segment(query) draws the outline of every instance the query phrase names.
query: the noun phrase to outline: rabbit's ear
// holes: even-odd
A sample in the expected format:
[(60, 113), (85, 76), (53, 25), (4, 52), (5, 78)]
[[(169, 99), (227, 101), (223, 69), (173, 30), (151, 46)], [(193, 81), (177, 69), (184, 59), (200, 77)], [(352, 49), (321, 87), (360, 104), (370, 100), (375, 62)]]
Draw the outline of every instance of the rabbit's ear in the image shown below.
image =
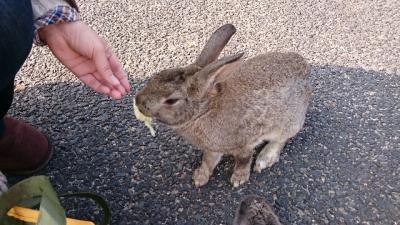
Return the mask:
[(197, 88), (195, 93), (193, 93), (195, 97), (202, 98), (207, 95), (214, 96), (219, 93), (220, 89), (221, 88), (219, 84), (228, 78), (230, 74), (231, 74), (239, 68), (242, 62), (240, 59), (245, 53), (238, 53), (238, 54), (230, 56), (225, 57), (210, 64), (194, 75), (194, 84)]
[(204, 67), (217, 59), (222, 50), (230, 39), (232, 35), (236, 32), (236, 28), (231, 24), (225, 24), (216, 30), (212, 35), (205, 45), (201, 53), (196, 60), (194, 64), (201, 67)]

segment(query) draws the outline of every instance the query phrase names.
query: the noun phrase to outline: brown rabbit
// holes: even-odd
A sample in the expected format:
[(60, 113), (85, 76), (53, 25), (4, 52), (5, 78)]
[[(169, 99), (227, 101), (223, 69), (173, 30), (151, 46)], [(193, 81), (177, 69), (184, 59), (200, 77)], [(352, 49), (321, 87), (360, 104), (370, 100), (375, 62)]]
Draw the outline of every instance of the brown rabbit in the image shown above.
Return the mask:
[(306, 78), (309, 74), (309, 67), (305, 60), (299, 55), (295, 53), (282, 53), (272, 52), (257, 56), (246, 61), (241, 61), (242, 53), (216, 60), (230, 38), (236, 31), (235, 27), (230, 24), (226, 24), (214, 32), (196, 61), (186, 67), (163, 70), (150, 79), (145, 88), (136, 95), (136, 102), (139, 109), (142, 113), (170, 126), (186, 139), (203, 150), (203, 157), (201, 166), (195, 170), (193, 177), (195, 185), (199, 187), (207, 183), (214, 169), (224, 154), (233, 155), (235, 159), (235, 164), (231, 182), (236, 187), (248, 181), (254, 148), (265, 141), (269, 142), (262, 150), (257, 158), (254, 169), (259, 172), (278, 161), (280, 153), (288, 139), (297, 134), (303, 125), (311, 94), (311, 87)]
[(272, 209), (263, 198), (255, 195), (251, 195), (244, 198), (241, 202), (236, 212), (234, 220), (233, 225), (282, 225), (279, 220), (275, 213), (274, 213)]

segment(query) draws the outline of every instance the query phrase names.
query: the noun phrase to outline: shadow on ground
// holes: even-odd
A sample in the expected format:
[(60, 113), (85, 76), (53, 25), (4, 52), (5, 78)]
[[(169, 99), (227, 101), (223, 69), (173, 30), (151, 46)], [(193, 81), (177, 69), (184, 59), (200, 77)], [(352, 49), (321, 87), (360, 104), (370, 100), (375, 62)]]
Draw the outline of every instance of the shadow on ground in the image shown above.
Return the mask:
[[(192, 172), (200, 163), (200, 152), (162, 125), (157, 125), (158, 137), (152, 138), (146, 128), (133, 118), (131, 95), (120, 101), (113, 102), (92, 92), (78, 83), (61, 83), (32, 87), (16, 93), (15, 101), (10, 114), (35, 124), (51, 137), (54, 146), (55, 154), (48, 167), (39, 174), (49, 175), (58, 193), (84, 191), (96, 192), (105, 196), (111, 204), (113, 215), (112, 224), (230, 224), (239, 201), (245, 194), (258, 194), (264, 196), (271, 203), (284, 224), (397, 224), (400, 208), (400, 144), (399, 75), (334, 66), (313, 66), (311, 78), (315, 91), (304, 129), (287, 144), (278, 164), (260, 174), (252, 173), (250, 182), (236, 190), (228, 183), (233, 164), (226, 158), (217, 168), (208, 185), (199, 189), (194, 188), (191, 181)], [(99, 212), (83, 203), (68, 202), (69, 214), (83, 219), (89, 215), (96, 217)], [(12, 184), (23, 177), (10, 177)], [(138, 81), (132, 81), (137, 90)]]

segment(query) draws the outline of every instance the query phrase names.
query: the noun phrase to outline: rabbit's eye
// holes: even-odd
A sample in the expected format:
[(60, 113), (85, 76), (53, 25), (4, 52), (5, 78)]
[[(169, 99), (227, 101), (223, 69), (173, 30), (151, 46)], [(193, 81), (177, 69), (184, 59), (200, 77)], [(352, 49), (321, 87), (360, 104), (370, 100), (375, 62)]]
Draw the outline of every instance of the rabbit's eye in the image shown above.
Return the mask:
[(172, 98), (165, 100), (165, 102), (164, 103), (168, 105), (172, 105), (178, 102), (180, 100), (176, 98)]

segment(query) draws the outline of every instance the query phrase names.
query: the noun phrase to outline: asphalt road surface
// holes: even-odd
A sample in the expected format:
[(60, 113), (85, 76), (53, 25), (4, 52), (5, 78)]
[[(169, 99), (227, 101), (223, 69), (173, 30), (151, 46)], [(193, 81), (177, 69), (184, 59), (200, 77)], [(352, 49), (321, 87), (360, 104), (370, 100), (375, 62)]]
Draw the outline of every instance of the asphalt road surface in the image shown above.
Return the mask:
[[(82, 85), (52, 57), (46, 47), (35, 47), (18, 76), (16, 95), (10, 114), (34, 124), (51, 137), (55, 154), (48, 167), (39, 173), (48, 175), (59, 193), (82, 191), (96, 192), (105, 196), (111, 204), (113, 215), (112, 224), (205, 224), (231, 224), (235, 210), (241, 198), (247, 194), (257, 194), (265, 197), (273, 207), (284, 224), (370, 224), (395, 225), (400, 224), (400, 5), (399, 0), (297, 1), (187, 1), (92, 0), (79, 2), (84, 20), (110, 42), (129, 74), (134, 91), (121, 101), (112, 101), (95, 93)], [(314, 87), (314, 95), (303, 130), (287, 144), (278, 163), (261, 174), (252, 173), (249, 183), (235, 189), (228, 183), (232, 170), (232, 159), (228, 157), (217, 167), (209, 184), (201, 188), (194, 188), (191, 178), (193, 172), (200, 162), (201, 153), (163, 125), (156, 124), (157, 135), (154, 139), (143, 124), (134, 119), (132, 109), (132, 97), (153, 73), (159, 70), (192, 62), (213, 30), (228, 21), (237, 27), (237, 32), (222, 55), (244, 50), (247, 58), (268, 51), (294, 51), (303, 55), (312, 66), (311, 80)], [(81, 201), (63, 202), (70, 215), (80, 218), (99, 218), (99, 210)], [(12, 184), (25, 177), (9, 177)]]

